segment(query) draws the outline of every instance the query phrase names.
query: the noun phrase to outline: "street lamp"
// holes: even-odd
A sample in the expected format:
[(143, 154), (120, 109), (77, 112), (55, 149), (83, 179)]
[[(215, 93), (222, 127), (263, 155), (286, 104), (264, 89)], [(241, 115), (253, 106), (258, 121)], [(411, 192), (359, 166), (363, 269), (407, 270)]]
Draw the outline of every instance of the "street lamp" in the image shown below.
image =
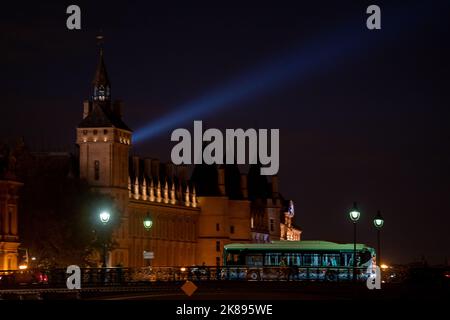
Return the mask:
[(150, 213), (147, 213), (147, 214), (143, 221), (144, 228), (148, 231), (150, 230), (153, 224), (153, 222), (151, 218)]
[(354, 229), (353, 242), (354, 246), (353, 251), (353, 281), (356, 281), (356, 269), (357, 265), (356, 254), (356, 229), (357, 221), (358, 221), (360, 217), (360, 213), (357, 207), (357, 204), (358, 203), (354, 202), (352, 210), (349, 212), (349, 216), (351, 220), (353, 223)]
[[(151, 228), (153, 224), (153, 222), (151, 218), (149, 211), (143, 221), (143, 224), (146, 231), (149, 231)], [(144, 250), (144, 260), (148, 260), (148, 263), (145, 264), (151, 265), (151, 259), (145, 257), (145, 253), (146, 253)]]
[(376, 226), (377, 232), (377, 261), (378, 259), (377, 265), (381, 265), (381, 248), (380, 231), (384, 224), (384, 220), (379, 210), (378, 210), (376, 215), (373, 221), (375, 228)]
[(105, 225), (109, 222), (111, 214), (107, 211), (102, 211), (99, 215), (100, 221)]
[[(99, 218), (101, 222), (105, 227), (107, 223), (108, 223), (111, 217), (111, 216), (110, 212), (106, 211), (102, 211), (99, 215)], [(106, 232), (104, 232), (104, 236), (103, 253), (103, 267), (106, 268), (107, 264), (107, 249), (106, 236)]]

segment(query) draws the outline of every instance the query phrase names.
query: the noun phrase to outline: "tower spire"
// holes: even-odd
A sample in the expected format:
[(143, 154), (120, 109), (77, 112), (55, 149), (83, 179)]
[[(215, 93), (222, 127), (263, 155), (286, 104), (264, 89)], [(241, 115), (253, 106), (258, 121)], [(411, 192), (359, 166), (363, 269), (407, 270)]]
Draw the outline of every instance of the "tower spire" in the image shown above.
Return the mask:
[(110, 101), (110, 91), (111, 87), (104, 60), (103, 46), (104, 40), (104, 36), (100, 34), (96, 36), (97, 44), (99, 47), (99, 62), (94, 76), (93, 83), (94, 89), (93, 100), (98, 101)]

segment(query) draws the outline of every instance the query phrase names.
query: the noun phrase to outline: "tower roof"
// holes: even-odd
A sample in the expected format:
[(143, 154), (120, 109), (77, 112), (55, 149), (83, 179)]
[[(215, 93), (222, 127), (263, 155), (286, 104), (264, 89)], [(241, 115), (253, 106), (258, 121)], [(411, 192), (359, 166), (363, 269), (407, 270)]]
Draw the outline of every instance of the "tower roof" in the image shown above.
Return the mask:
[(93, 83), (94, 87), (104, 86), (105, 87), (110, 86), (110, 83), (106, 68), (106, 67), (103, 56), (103, 48), (100, 48), (100, 53), (99, 62), (94, 76)]
[(126, 130), (131, 132), (132, 130), (112, 111), (110, 101), (102, 102), (94, 101), (92, 110), (87, 117), (82, 120), (78, 127), (79, 128), (113, 127)]

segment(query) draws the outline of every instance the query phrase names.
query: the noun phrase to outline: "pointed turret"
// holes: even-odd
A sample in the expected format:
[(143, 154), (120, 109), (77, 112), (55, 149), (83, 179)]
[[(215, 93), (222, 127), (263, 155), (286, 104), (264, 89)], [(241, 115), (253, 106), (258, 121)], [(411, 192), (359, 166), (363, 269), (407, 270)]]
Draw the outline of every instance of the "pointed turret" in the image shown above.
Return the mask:
[(173, 181), (172, 180), (172, 184), (170, 192), (170, 202), (172, 205), (176, 204), (175, 186), (175, 182)]
[(103, 36), (97, 36), (97, 38), (100, 48), (99, 60), (93, 81), (94, 90), (93, 99), (95, 101), (106, 101), (110, 100), (111, 95), (110, 94), (110, 89), (111, 87), (106, 67), (104, 60), (103, 48), (102, 46)]
[(150, 177), (150, 185), (149, 200), (151, 201), (155, 201), (154, 188), (154, 184), (153, 179), (154, 178)]
[(143, 177), (142, 190), (142, 200), (146, 201), (147, 199), (147, 188), (146, 179), (147, 178)]
[(169, 203), (169, 199), (168, 184), (168, 183), (166, 179), (164, 186), (163, 194), (164, 196), (164, 203)]
[(192, 207), (197, 207), (197, 203), (196, 192), (195, 186), (193, 187), (192, 198)]

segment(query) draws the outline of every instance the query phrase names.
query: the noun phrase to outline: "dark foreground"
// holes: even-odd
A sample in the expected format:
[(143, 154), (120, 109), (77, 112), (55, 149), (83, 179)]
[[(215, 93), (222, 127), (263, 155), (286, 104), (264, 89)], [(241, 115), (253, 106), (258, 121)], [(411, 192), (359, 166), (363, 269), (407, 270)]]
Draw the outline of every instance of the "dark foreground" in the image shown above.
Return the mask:
[(409, 283), (393, 284), (384, 284), (380, 290), (368, 290), (364, 283), (359, 283), (355, 285), (351, 283), (328, 283), (273, 281), (232, 281), (226, 282), (222, 281), (193, 282), (198, 288), (190, 297), (180, 289), (184, 282), (155, 283), (132, 287), (84, 288), (80, 290), (75, 290), (44, 288), (35, 288), (0, 290), (0, 299), (5, 300), (182, 300), (186, 301), (197, 300), (301, 300), (309, 301), (320, 300), (336, 300), (340, 301), (361, 300), (394, 300), (399, 299), (440, 300), (450, 298), (450, 289), (448, 285), (431, 285)]

